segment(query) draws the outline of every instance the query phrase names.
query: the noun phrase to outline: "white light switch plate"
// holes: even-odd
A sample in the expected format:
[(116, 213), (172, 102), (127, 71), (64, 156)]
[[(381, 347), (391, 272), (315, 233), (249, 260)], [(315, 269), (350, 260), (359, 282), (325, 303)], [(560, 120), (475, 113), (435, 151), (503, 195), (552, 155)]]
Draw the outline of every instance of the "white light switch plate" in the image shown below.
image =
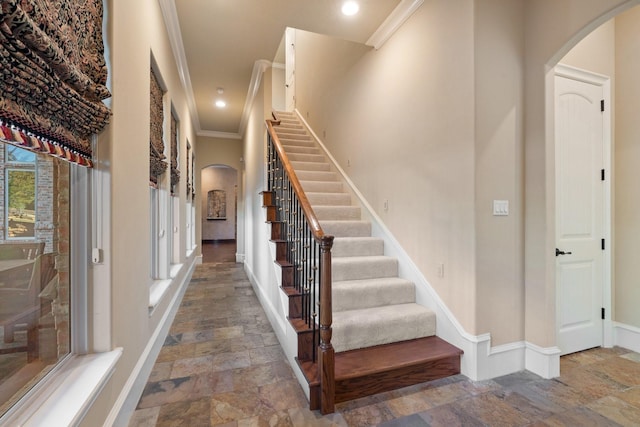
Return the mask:
[(507, 216), (509, 213), (509, 201), (507, 200), (494, 200), (493, 203), (493, 215), (496, 216)]

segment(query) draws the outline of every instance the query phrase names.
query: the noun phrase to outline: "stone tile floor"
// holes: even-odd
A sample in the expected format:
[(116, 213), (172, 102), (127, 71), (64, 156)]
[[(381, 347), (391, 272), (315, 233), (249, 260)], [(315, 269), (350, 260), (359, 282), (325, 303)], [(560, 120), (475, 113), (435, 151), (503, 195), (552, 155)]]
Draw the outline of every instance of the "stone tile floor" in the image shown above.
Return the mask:
[(240, 264), (214, 263), (197, 267), (129, 426), (179, 426), (200, 427), (221, 425), (228, 426), (509, 426), (640, 426), (640, 355), (621, 348), (588, 350), (561, 358), (561, 378), (545, 380), (529, 372), (522, 372), (487, 381), (475, 382), (461, 375), (455, 376), (337, 405), (336, 413), (326, 416), (309, 410), (306, 399)]

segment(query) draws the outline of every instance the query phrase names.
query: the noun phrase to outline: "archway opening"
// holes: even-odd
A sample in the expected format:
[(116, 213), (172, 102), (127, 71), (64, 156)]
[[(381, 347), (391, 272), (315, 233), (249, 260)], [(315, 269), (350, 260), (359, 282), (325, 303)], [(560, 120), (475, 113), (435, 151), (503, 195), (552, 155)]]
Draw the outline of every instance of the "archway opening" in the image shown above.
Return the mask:
[(236, 258), (237, 238), (237, 210), (238, 174), (236, 169), (227, 165), (210, 165), (201, 169), (201, 236), (203, 263), (222, 262), (235, 262)]

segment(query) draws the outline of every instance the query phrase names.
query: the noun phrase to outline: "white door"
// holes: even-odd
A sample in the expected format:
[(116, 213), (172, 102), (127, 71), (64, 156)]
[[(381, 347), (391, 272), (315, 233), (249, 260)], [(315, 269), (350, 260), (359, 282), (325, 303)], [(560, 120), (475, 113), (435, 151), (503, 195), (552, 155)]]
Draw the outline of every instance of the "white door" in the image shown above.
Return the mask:
[(285, 33), (285, 42), (286, 46), (285, 53), (285, 67), (286, 107), (286, 111), (293, 112), (295, 107), (295, 28), (286, 28)]
[(604, 253), (603, 249), (605, 206), (603, 173), (604, 165), (604, 140), (602, 102), (605, 97), (603, 85), (556, 74), (555, 87), (556, 201), (556, 277), (558, 344), (562, 355), (603, 345), (603, 323), (602, 316), (604, 280)]

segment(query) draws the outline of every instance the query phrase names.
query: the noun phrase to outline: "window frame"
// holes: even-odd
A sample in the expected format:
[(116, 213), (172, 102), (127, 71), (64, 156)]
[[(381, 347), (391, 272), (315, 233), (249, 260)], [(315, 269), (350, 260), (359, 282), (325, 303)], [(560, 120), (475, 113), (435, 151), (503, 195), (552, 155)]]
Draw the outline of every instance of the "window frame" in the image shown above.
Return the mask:
[[(0, 418), (0, 424), (15, 425), (46, 425), (53, 419), (61, 425), (75, 425), (84, 417), (101, 390), (113, 373), (116, 365), (122, 354), (122, 348), (111, 349), (110, 340), (107, 344), (109, 348), (98, 354), (101, 344), (95, 339), (101, 336), (110, 336), (110, 322), (97, 322), (95, 306), (97, 302), (96, 296), (90, 302), (88, 289), (96, 272), (90, 271), (89, 254), (95, 232), (91, 218), (97, 213), (94, 209), (103, 207), (101, 203), (94, 203), (97, 198), (109, 205), (108, 192), (102, 181), (95, 185), (95, 176), (104, 173), (71, 164), (69, 177), (70, 221), (70, 266), (70, 351)], [(93, 334), (89, 330), (91, 317), (93, 320)], [(98, 235), (108, 230), (98, 230)], [(92, 194), (97, 189), (97, 194)]]

